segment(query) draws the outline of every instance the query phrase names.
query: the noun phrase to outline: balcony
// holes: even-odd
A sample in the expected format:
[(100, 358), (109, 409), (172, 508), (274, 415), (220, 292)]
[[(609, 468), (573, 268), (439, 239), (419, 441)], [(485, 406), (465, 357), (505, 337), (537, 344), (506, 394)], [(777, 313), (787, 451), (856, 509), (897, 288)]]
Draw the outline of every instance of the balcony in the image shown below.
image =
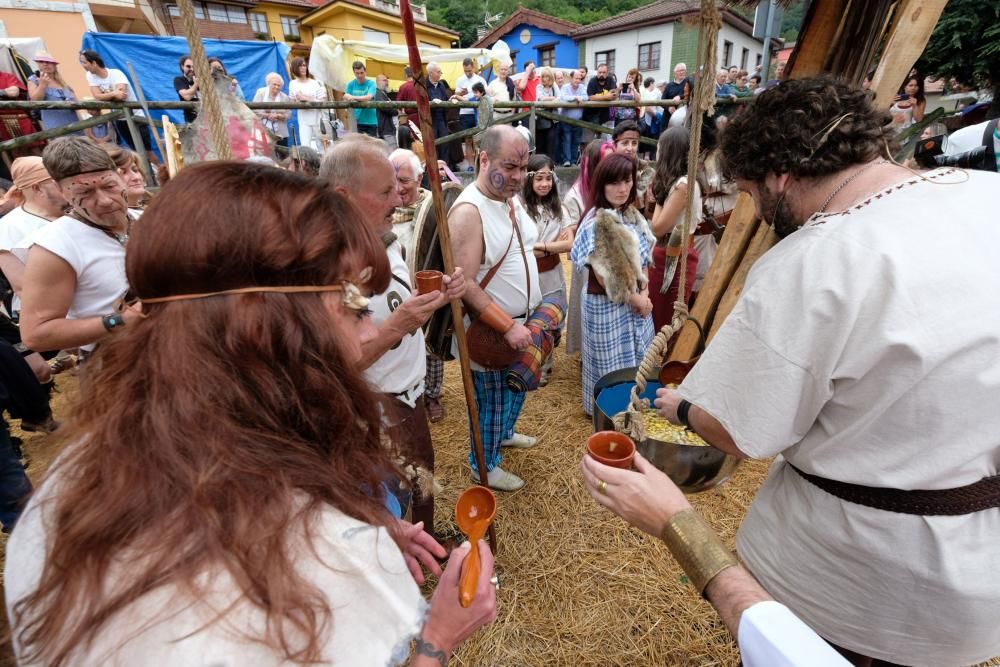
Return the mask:
[[(368, 3), (371, 7), (396, 14), (400, 14), (398, 3), (392, 0), (368, 0)], [(415, 20), (427, 21), (426, 5), (422, 5), (411, 3), (411, 7), (413, 14)]]

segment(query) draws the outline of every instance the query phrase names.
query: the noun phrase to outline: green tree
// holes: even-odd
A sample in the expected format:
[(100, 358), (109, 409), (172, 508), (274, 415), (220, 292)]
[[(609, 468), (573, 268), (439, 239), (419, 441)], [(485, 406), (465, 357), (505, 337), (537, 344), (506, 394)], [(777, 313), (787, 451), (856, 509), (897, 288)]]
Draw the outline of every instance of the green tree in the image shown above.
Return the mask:
[(977, 0), (950, 0), (946, 6), (923, 55), (917, 64), (918, 71), (931, 76), (953, 78), (960, 84), (975, 87), (991, 87), (993, 91), (993, 102), (988, 115), (991, 119), (1000, 115), (1000, 3)]

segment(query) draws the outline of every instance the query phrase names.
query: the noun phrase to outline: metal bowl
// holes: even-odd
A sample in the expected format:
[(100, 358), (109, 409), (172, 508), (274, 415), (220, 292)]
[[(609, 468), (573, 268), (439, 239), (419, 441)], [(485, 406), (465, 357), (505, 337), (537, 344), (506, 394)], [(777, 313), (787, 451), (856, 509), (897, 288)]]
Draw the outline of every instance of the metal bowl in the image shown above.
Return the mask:
[[(739, 459), (729, 455), (714, 447), (684, 445), (648, 438), (637, 444), (639, 453), (667, 475), (684, 493), (696, 493), (710, 489), (727, 481), (738, 467)], [(612, 417), (627, 408), (630, 392), (635, 383), (636, 368), (627, 368), (607, 374), (596, 383), (594, 390), (594, 431), (614, 430)], [(656, 391), (661, 386), (657, 378), (650, 378), (642, 397), (654, 400)]]

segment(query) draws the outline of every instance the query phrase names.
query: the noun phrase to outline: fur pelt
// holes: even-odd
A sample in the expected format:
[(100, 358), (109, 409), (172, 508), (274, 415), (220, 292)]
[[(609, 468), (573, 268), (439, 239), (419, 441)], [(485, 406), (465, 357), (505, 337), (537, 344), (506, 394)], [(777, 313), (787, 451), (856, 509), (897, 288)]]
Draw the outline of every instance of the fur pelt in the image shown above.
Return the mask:
[(609, 300), (615, 303), (627, 303), (633, 293), (646, 287), (648, 280), (646, 273), (643, 269), (637, 238), (620, 222), (616, 213), (606, 209), (597, 210), (595, 221), (595, 249), (589, 260), (590, 267), (602, 281)]

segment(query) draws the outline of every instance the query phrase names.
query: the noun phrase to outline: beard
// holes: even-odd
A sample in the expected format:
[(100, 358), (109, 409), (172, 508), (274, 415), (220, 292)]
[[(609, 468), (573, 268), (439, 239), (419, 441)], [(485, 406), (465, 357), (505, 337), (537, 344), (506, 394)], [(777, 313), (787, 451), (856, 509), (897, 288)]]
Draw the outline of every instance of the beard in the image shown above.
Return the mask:
[(766, 221), (772, 226), (779, 239), (785, 238), (800, 228), (801, 222), (797, 221), (788, 204), (785, 197), (785, 192), (776, 195), (762, 184), (760, 186), (761, 202), (761, 209)]

